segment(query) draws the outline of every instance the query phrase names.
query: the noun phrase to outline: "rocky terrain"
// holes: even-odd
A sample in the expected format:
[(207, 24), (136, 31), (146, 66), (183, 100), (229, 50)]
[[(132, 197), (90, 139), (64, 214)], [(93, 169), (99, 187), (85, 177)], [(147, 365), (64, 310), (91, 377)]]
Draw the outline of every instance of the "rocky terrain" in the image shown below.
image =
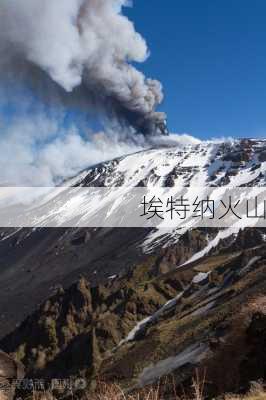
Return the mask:
[[(177, 387), (188, 384), (196, 368), (206, 372), (207, 390), (209, 396), (215, 396), (228, 391), (236, 392), (248, 390), (250, 381), (266, 378), (266, 229), (244, 228), (236, 230), (230, 228), (222, 229), (161, 230), (157, 229), (41, 229), (2, 230), (0, 239), (1, 291), (0, 311), (2, 320), (0, 348), (24, 364), (27, 376), (47, 378), (85, 377), (88, 390), (93, 390), (98, 379), (110, 382), (118, 382), (126, 390), (132, 390), (156, 383), (161, 377), (172, 376)], [(90, 168), (68, 182), (71, 186), (144, 186), (203, 185), (264, 186), (266, 179), (266, 140), (242, 140), (225, 143), (208, 142), (193, 146), (154, 149), (127, 156)], [(57, 397), (68, 396), (67, 392), (57, 393)], [(82, 391), (77, 389), (76, 394), (82, 396)]]

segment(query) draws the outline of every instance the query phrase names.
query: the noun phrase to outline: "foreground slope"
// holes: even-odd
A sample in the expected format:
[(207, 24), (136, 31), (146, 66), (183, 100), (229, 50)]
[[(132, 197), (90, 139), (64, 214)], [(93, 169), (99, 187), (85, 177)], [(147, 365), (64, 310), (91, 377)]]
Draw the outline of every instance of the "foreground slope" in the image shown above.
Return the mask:
[[(173, 376), (177, 385), (188, 382), (196, 367), (207, 371), (208, 393), (215, 395), (227, 391), (247, 390), (251, 381), (265, 379), (266, 365), (265, 350), (266, 336), (266, 247), (264, 230), (246, 229), (226, 242), (226, 248), (222, 242), (208, 255), (194, 262), (178, 267), (174, 265), (164, 274), (160, 268), (164, 263), (164, 257), (147, 256), (143, 263), (137, 265), (122, 278), (114, 279), (106, 284), (93, 287), (83, 278), (66, 290), (62, 289), (47, 301), (16, 330), (0, 342), (0, 347), (24, 363), (29, 377), (39, 376), (43, 378), (65, 378), (71, 376), (84, 376), (91, 388), (97, 376), (110, 383), (119, 382), (123, 387), (131, 390), (155, 383), (162, 377)], [(175, 254), (176, 246), (168, 248), (167, 255)]]

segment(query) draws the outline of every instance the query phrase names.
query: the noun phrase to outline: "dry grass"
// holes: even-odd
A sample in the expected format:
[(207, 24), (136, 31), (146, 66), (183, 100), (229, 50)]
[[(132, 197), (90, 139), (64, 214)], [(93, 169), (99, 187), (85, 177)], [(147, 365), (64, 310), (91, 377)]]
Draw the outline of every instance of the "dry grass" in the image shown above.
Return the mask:
[(192, 381), (193, 396), (193, 400), (200, 400), (204, 399), (204, 390), (206, 378), (206, 370), (204, 370), (203, 374), (204, 374), (201, 378), (201, 376), (198, 369), (196, 369), (195, 375)]
[[(123, 392), (120, 388), (115, 385), (103, 387), (102, 392), (92, 396), (87, 394), (86, 400), (204, 400), (204, 397), (200, 397), (200, 392), (189, 398), (182, 396), (181, 397), (175, 396), (166, 397), (160, 394), (160, 392), (154, 388), (134, 395), (128, 395)], [(266, 400), (266, 390), (261, 390), (256, 392), (251, 392), (244, 396), (228, 395), (224, 396), (224, 400)], [(31, 399), (36, 400), (56, 400), (52, 395), (48, 394), (43, 394), (40, 396), (35, 396)], [(220, 400), (223, 398), (219, 397)]]
[[(184, 395), (181, 397), (174, 393), (170, 396), (165, 397), (161, 392), (162, 392), (160, 387), (154, 388), (149, 389), (141, 392), (134, 395), (126, 395), (123, 391), (119, 386), (115, 385), (102, 385), (101, 391), (94, 396), (88, 396), (86, 400), (204, 400), (204, 395), (203, 390), (204, 386), (203, 383), (199, 383), (196, 377), (192, 384), (193, 391), (192, 396), (188, 397)], [(224, 400), (266, 400), (266, 392), (262, 385), (258, 384), (254, 384), (254, 385), (249, 393), (243, 396), (229, 395), (224, 396)]]
[[(101, 383), (98, 387), (97, 392), (93, 396), (89, 395), (86, 400), (164, 400), (161, 394), (161, 387), (159, 386), (144, 390), (141, 391), (134, 394), (126, 394), (119, 386), (114, 384), (112, 385)], [(176, 397), (172, 399), (175, 400), (180, 398)]]
[(266, 400), (266, 391), (262, 384), (256, 382), (252, 383), (252, 384), (250, 392), (247, 395), (243, 396), (237, 396), (229, 395), (225, 396), (225, 400)]
[(258, 312), (266, 315), (266, 296), (264, 295), (259, 295), (261, 296), (254, 297), (250, 299), (249, 304), (249, 312), (254, 313)]
[[(103, 382), (99, 382), (95, 394), (88, 394), (81, 400), (204, 400), (205, 374), (202, 378), (197, 370), (195, 376), (192, 382), (191, 392), (190, 396), (186, 394), (178, 395), (175, 390), (175, 385), (169, 381), (155, 387), (142, 390), (134, 394), (127, 394), (119, 385), (113, 384), (107, 384)], [(219, 400), (266, 400), (266, 391), (264, 386), (260, 383), (252, 383), (250, 392), (242, 396), (234, 395), (230, 395), (219, 396)], [(36, 393), (29, 399), (34, 400), (58, 400), (50, 394), (46, 393), (38, 394)], [(167, 391), (168, 395), (164, 395)]]

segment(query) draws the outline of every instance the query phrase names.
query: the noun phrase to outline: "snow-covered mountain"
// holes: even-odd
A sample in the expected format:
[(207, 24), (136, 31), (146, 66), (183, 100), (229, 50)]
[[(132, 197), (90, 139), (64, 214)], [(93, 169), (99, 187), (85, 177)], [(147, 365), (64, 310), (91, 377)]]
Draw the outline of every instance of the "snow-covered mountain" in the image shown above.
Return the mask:
[[(212, 352), (211, 339), (217, 339), (216, 329), (222, 331), (224, 320), (231, 326), (224, 330), (232, 337), (231, 321), (227, 320), (227, 313), (233, 313), (250, 295), (265, 294), (265, 229), (200, 228), (188, 229), (118, 228), (56, 228), (52, 229), (37, 227), (33, 229), (2, 229), (0, 236), (0, 314), (5, 321), (0, 333), (3, 337), (28, 315), (27, 320), (1, 342), (5, 350), (19, 353), (31, 372), (54, 374), (68, 360), (77, 359), (77, 365), (68, 371), (64, 366), (64, 374), (76, 374), (92, 366), (108, 376), (116, 377), (132, 385), (142, 385), (152, 382), (161, 376), (177, 370), (182, 374), (185, 365), (199, 362)], [(204, 142), (193, 145), (155, 148), (118, 158), (89, 168), (64, 183), (67, 187), (145, 187), (150, 188), (175, 187), (266, 186), (266, 140), (251, 139), (222, 142)], [(75, 343), (81, 347), (85, 339), (89, 342), (91, 359), (81, 360), (75, 354)], [(211, 325), (203, 324), (203, 315)], [(43, 361), (43, 367), (39, 367), (39, 356)], [(41, 303), (40, 307), (33, 315), (29, 316)], [(98, 358), (105, 360), (102, 365)]]
[[(41, 198), (28, 208), (24, 207), (20, 213), (14, 213), (14, 207), (11, 208), (12, 214), (24, 215), (22, 219), (16, 219), (12, 222), (8, 221), (9, 215), (6, 208), (0, 210), (0, 223), (3, 222), (3, 226), (54, 227), (143, 227), (157, 226), (156, 229), (143, 245), (144, 251), (152, 250), (158, 245), (173, 243), (183, 233), (188, 229), (199, 226), (197, 219), (187, 219), (185, 225), (183, 220), (166, 221), (145, 224), (145, 220), (140, 217), (139, 206), (144, 193), (150, 200), (154, 195), (159, 196), (166, 193), (176, 196), (181, 195), (193, 201), (200, 194), (201, 198), (221, 198), (221, 189), (244, 188), (251, 186), (264, 188), (265, 182), (265, 140), (243, 140), (225, 143), (204, 142), (200, 144), (147, 150), (119, 158), (88, 169), (64, 183), (62, 188), (57, 188)], [(251, 226), (251, 221), (245, 221), (235, 224), (233, 220), (227, 219), (227, 223), (219, 226), (237, 230), (246, 226)], [(245, 189), (237, 195), (244, 197), (252, 192)], [(33, 187), (30, 191), (30, 197), (34, 197), (37, 189)], [(78, 189), (64, 190), (66, 186)], [(205, 225), (211, 227), (219, 225), (212, 224)], [(82, 187), (91, 188), (83, 191)], [(164, 241), (168, 233), (168, 241)], [(8, 207), (10, 202), (8, 197), (7, 202)], [(22, 195), (26, 189), (22, 188)], [(9, 190), (4, 188), (5, 193)]]
[[(206, 141), (199, 144), (147, 150), (110, 161), (84, 171), (72, 180), (68, 181), (67, 185), (106, 187), (143, 187), (153, 190), (164, 187), (174, 187), (203, 188), (224, 186), (229, 187), (266, 186), (266, 140), (233, 140), (225, 142)], [(149, 234), (142, 245), (144, 252), (150, 252), (160, 245), (165, 247), (178, 241), (180, 234), (185, 233), (186, 229), (156, 229)], [(202, 255), (216, 245), (218, 241), (230, 235), (239, 229), (231, 227), (222, 232), (197, 256)], [(122, 198), (116, 202), (117, 208), (122, 202)], [(99, 212), (96, 206), (95, 213)]]
[(74, 178), (66, 182), (67, 185), (92, 186), (138, 186), (153, 187), (192, 186), (210, 186), (233, 185), (237, 186), (246, 185), (264, 185), (266, 177), (266, 140), (235, 140), (224, 142), (204, 142), (194, 145), (159, 148), (143, 151), (101, 164), (86, 170)]
[[(177, 243), (185, 232), (175, 229), (113, 229), (109, 228), (103, 229), (92, 228), (82, 229), (48, 229), (38, 228), (38, 223), (35, 229), (2, 229), (0, 235), (1, 286), (3, 297), (3, 313), (10, 294), (29, 290), (37, 301), (50, 294), (56, 285), (70, 283), (85, 269), (91, 282), (98, 282), (120, 272), (129, 265), (136, 256), (159, 251)], [(154, 188), (182, 186), (192, 187), (225, 186), (264, 186), (266, 181), (266, 140), (236, 140), (224, 142), (204, 142), (193, 145), (155, 148), (128, 155), (88, 168), (70, 180), (64, 182), (64, 186), (114, 187), (141, 187)], [(209, 235), (205, 246), (191, 256), (195, 260), (210, 251), (219, 241), (237, 233), (231, 229), (220, 230), (216, 235)], [(93, 213), (100, 211), (101, 203), (86, 199), (85, 206), (89, 208), (94, 204)], [(112, 266), (101, 261), (112, 258), (111, 254), (116, 254)], [(31, 309), (35, 302), (29, 302), (27, 293), (25, 310)], [(98, 263), (106, 265), (98, 269)], [(46, 271), (49, 264), (49, 272)]]

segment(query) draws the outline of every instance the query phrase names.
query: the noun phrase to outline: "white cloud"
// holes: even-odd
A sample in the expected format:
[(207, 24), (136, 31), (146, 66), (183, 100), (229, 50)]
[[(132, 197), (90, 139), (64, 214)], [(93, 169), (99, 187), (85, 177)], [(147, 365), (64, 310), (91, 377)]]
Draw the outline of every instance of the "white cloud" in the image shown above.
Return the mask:
[(52, 186), (65, 178), (73, 176), (81, 170), (93, 164), (119, 156), (140, 149), (137, 145), (133, 146), (125, 143), (120, 143), (119, 137), (113, 131), (108, 134), (100, 133), (94, 134), (87, 138), (81, 137), (77, 128), (73, 126), (67, 129), (62, 127), (56, 118), (52, 118), (40, 113), (41, 114), (21, 117), (15, 119), (7, 125), (1, 125), (0, 148), (0, 185), (41, 186)]
[(153, 138), (152, 139), (155, 145), (177, 146), (195, 145), (201, 143), (201, 140), (191, 135), (185, 133), (183, 134), (174, 134), (172, 133), (168, 136), (157, 136)]

